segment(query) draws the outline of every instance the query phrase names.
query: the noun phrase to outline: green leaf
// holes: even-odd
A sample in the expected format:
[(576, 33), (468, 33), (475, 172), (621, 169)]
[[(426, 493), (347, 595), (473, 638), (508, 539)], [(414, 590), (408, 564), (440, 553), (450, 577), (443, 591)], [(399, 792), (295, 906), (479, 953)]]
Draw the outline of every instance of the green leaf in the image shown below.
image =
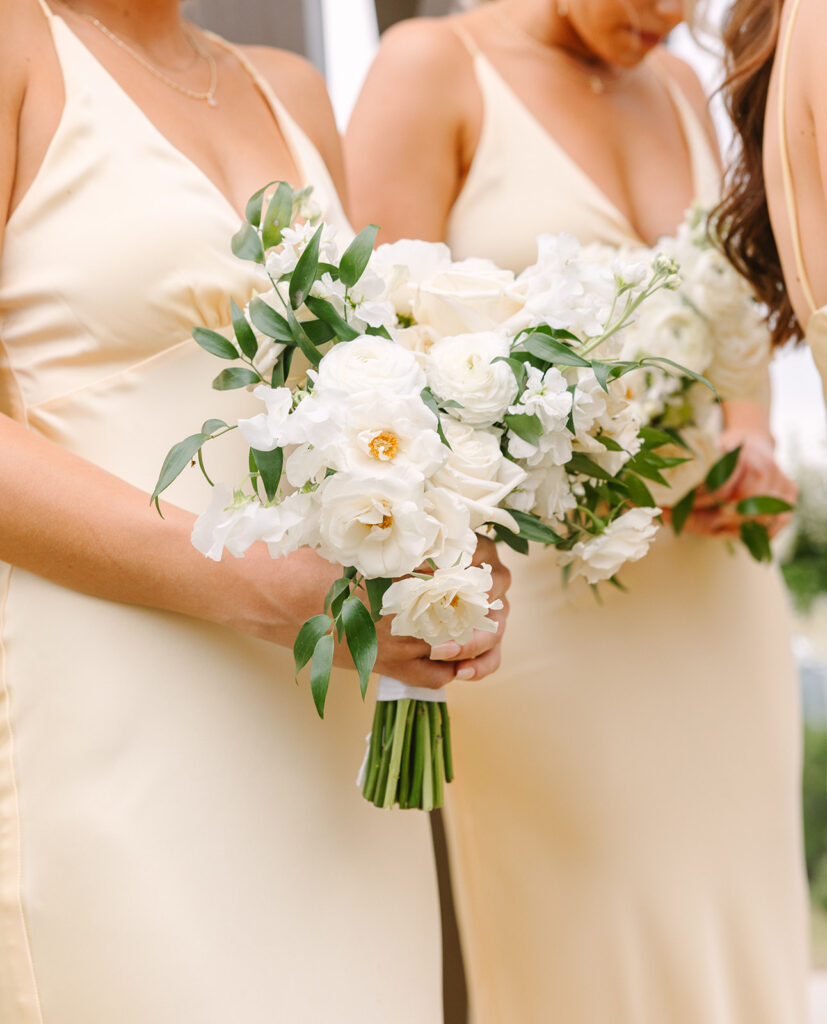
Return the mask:
[(538, 331), (533, 331), (520, 340), (519, 344), (522, 349), (542, 359), (548, 363), (561, 365), (586, 367), (591, 365), (589, 361), (580, 356), (570, 347)]
[(382, 337), (388, 340), (392, 341), (393, 339), (388, 330), (383, 324), (377, 327), (367, 325), (365, 329), (365, 334), (369, 335)]
[(258, 352), (258, 344), (254, 333), (243, 312), (232, 297), (231, 300), (231, 314), (233, 329), (241, 350), (248, 359), (252, 360)]
[(262, 240), (265, 248), (269, 249), (281, 243), (284, 229), (289, 227), (292, 221), (294, 193), (291, 187), (285, 182), (280, 182), (268, 205), (262, 226)]
[(277, 493), (282, 473), (283, 463), (283, 449), (276, 448), (271, 451), (263, 451), (251, 449), (252, 455), (264, 486), (268, 501), (273, 501)]
[(352, 340), (360, 336), (359, 332), (352, 327), (338, 312), (328, 300), (313, 296), (309, 296), (306, 301), (306, 305), (310, 312), (331, 327), (340, 340), (347, 341)]
[(567, 471), (580, 473), (590, 478), (610, 481), (614, 480), (614, 476), (585, 454), (577, 452), (572, 457), (566, 465)]
[(558, 544), (562, 542), (562, 538), (554, 531), (535, 516), (518, 510), (509, 510), (519, 527), (519, 536), (527, 540), (547, 544)]
[(437, 420), (437, 432), (443, 444), (451, 450), (451, 446), (443, 430), (441, 419), (441, 415), (438, 403), (430, 388), (426, 387), (421, 391), (420, 395), (424, 403), (435, 416)]
[(672, 515), (671, 517), (673, 530), (676, 535), (680, 535), (682, 532), (694, 506), (697, 489), (692, 489), (685, 495), (680, 500), (672, 509)]
[(344, 623), (346, 640), (355, 666), (359, 674), (362, 695), (364, 699), (371, 672), (376, 660), (378, 649), (376, 630), (371, 614), (358, 597), (351, 597), (344, 601), (341, 612)]
[(522, 389), (526, 375), (526, 369), (525, 362), (515, 358), (501, 356), (494, 359), (491, 363), (503, 362), (508, 364), (514, 374), (518, 387)]
[(159, 495), (170, 486), (173, 482), (190, 463), (202, 446), (210, 438), (202, 432), (188, 437), (171, 448), (163, 462), (159, 477), (151, 496), (151, 502), (155, 502), (157, 507)]
[(740, 531), (741, 538), (754, 559), (759, 562), (772, 562), (772, 553), (768, 531), (764, 525), (754, 520), (746, 520), (741, 524)]
[(331, 619), (326, 615), (320, 614), (308, 619), (302, 626), (295, 640), (293, 648), (296, 677), (311, 659), (317, 643), (320, 638), (329, 632), (332, 624)]
[(771, 496), (753, 496), (741, 500), (736, 507), (736, 511), (743, 516), (753, 516), (776, 515), (791, 511), (793, 506), (782, 499)]
[(257, 191), (251, 196), (246, 205), (245, 212), (246, 219), (257, 229), (260, 225), (264, 194), (275, 182), (270, 182)]
[[(337, 578), (331, 586), (325, 598), (324, 605), (325, 612), (329, 612), (335, 617), (338, 613), (344, 596), (348, 595), (351, 587), (351, 578), (345, 575), (341, 577)], [(334, 605), (338, 600), (338, 606), (334, 610)]]
[(368, 264), (376, 239), (379, 228), (375, 225), (370, 225), (365, 228), (355, 237), (342, 256), (339, 267), (340, 279), (347, 288), (352, 288), (362, 276)]
[(314, 345), (319, 346), (323, 345), (332, 340), (335, 336), (335, 331), (331, 326), (322, 320), (302, 321), (302, 327), (308, 337)]
[(202, 434), (204, 434), (206, 439), (217, 431), (229, 427), (223, 420), (217, 419), (211, 419), (204, 422), (201, 429)]
[(301, 350), (312, 366), (317, 368), (322, 358), (322, 354), (304, 330), (302, 326), (296, 318), (292, 309), (288, 307), (286, 311), (289, 325), (295, 343)]
[(508, 428), (529, 444), (536, 445), (543, 434), (543, 425), (537, 414), (507, 414), (503, 419)]
[(260, 382), (261, 378), (259, 374), (253, 370), (242, 367), (232, 368), (223, 371), (212, 381), (212, 387), (217, 390), (231, 390), (245, 387)]
[(639, 430), (639, 435), (642, 439), (648, 448), (653, 449), (667, 445), (673, 445), (678, 443), (673, 435), (662, 430), (648, 426), (644, 426)]
[(324, 718), (325, 704), (329, 686), (332, 667), (334, 647), (334, 638), (332, 634), (328, 634), (321, 637), (316, 644), (311, 663), (311, 692), (320, 718)]
[(651, 356), (643, 358), (639, 362), (639, 366), (653, 365), (666, 365), (678, 370), (680, 375), (688, 377), (705, 386), (714, 393), (718, 394), (711, 382), (701, 375), (674, 361), (665, 357), (657, 357)]
[(604, 446), (607, 450), (615, 452), (620, 452), (625, 451), (621, 444), (608, 435), (603, 434), (599, 434), (595, 439)]
[(705, 479), (705, 487), (711, 492), (718, 490), (730, 479), (736, 468), (741, 451), (741, 445), (722, 456), (711, 468)]
[(202, 349), (220, 358), (228, 360), (234, 360), (239, 358), (239, 353), (232, 342), (217, 332), (205, 328), (197, 327), (191, 332), (194, 339)]
[(248, 222), (243, 224), (237, 233), (233, 236), (231, 244), (232, 251), (236, 257), (245, 260), (260, 263), (264, 263), (264, 253), (259, 235), (255, 228)]
[(656, 503), (649, 489), (640, 477), (633, 473), (628, 473), (624, 475), (623, 481), (627, 489), (629, 497), (633, 504), (640, 507), (651, 508), (656, 507)]
[(514, 550), (519, 553), (527, 555), (529, 551), (529, 543), (527, 539), (516, 534), (514, 532), (499, 524), (494, 524), (493, 529), (497, 539), (501, 541)]
[(289, 291), (290, 304), (293, 310), (298, 310), (304, 303), (316, 279), (318, 267), (319, 255), (323, 225), (320, 225), (302, 253), (290, 278)]
[(251, 302), (249, 308), (250, 318), (255, 327), (269, 337), (288, 345), (293, 345), (295, 342), (288, 323), (286, 319), (259, 297), (254, 297)]
[(379, 577), (365, 580), (365, 585), (370, 605), (372, 617), (374, 621), (378, 621), (381, 616), (382, 603), (386, 592), (392, 584), (392, 579)]
[(598, 361), (592, 361), (592, 369), (601, 388), (608, 393), (608, 384), (612, 368), (610, 364)]

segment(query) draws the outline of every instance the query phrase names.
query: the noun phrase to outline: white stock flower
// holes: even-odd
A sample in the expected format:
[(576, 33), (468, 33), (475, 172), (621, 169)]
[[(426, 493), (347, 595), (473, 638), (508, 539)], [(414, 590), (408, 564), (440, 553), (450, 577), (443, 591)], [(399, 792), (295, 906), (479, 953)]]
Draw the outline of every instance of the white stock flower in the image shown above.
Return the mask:
[(570, 460), (572, 453), (572, 436), (567, 425), (573, 402), (566, 378), (555, 366), (544, 372), (528, 364), (526, 385), (518, 403), (509, 409), (509, 413), (515, 414), (534, 415), (539, 418), (543, 431), (536, 444), (526, 441), (513, 432), (509, 433), (508, 451), (513, 457), (526, 460), (529, 467), (539, 463), (563, 465)]
[(286, 497), (272, 510), (275, 514), (267, 522), (262, 530), (260, 539), (267, 544), (270, 555), (275, 558), (285, 556), (302, 547), (316, 547), (319, 541), (318, 518), (318, 503), (314, 492), (295, 492)]
[(445, 464), (432, 478), (433, 483), (454, 492), (469, 508), (471, 529), (477, 529), (485, 523), (492, 522), (514, 529), (513, 519), (501, 506), (505, 499), (525, 478), (525, 471), (503, 455), (500, 446), (500, 435), (498, 431), (471, 427), (446, 416), (443, 420), (443, 430), (451, 447)]
[(266, 412), (250, 418), (245, 418), (238, 421), (239, 430), (245, 440), (251, 447), (260, 451), (271, 451), (287, 443), (287, 425), (292, 406), (292, 394), (289, 388), (283, 387), (274, 389), (264, 385), (259, 385), (253, 391), (254, 396), (265, 403)]
[(506, 338), (493, 331), (442, 338), (432, 346), (427, 365), (428, 382), (434, 394), (446, 401), (456, 401), (460, 407), (450, 409), (451, 414), (467, 424), (488, 426), (500, 420), (516, 396), (518, 388), (512, 371), (507, 363), (493, 361), (499, 357), (508, 356), (510, 348)]
[(596, 420), (606, 412), (607, 404), (607, 396), (601, 387), (592, 369), (583, 367), (576, 372), (576, 385), (573, 397), (572, 418), (576, 436), (579, 441), (592, 430)]
[(399, 395), (419, 395), (426, 384), (425, 374), (413, 354), (395, 343), (379, 336), (366, 335), (349, 342), (334, 345), (324, 356), (315, 375), (316, 391), (331, 388), (353, 394), (366, 392), (371, 393), (382, 387)]
[(394, 577), (408, 574), (420, 565), (427, 551), (432, 547), (438, 531), (438, 525), (424, 510), (424, 487), (393, 476), (377, 478), (352, 478), (337, 474), (327, 478), (317, 492), (319, 507), (320, 554), (332, 562), (356, 566), (366, 577)]
[(220, 562), (224, 548), (236, 557), (241, 557), (253, 543), (261, 538), (262, 532), (266, 532), (273, 519), (273, 509), (265, 508), (255, 499), (242, 495), (233, 495), (225, 485), (219, 484), (214, 487), (207, 509), (197, 518), (192, 531), (191, 540), (194, 547), (208, 558)]
[(506, 504), (514, 509), (535, 515), (552, 528), (558, 523), (564, 520), (568, 512), (576, 508), (577, 500), (572, 490), (569, 476), (564, 467), (550, 464), (529, 470), (525, 480), (506, 500)]
[(614, 577), (624, 564), (638, 560), (646, 555), (658, 529), (655, 517), (661, 513), (659, 509), (637, 507), (624, 513), (607, 526), (603, 533), (575, 544), (571, 552), (565, 553), (561, 556), (562, 563), (571, 565), (571, 579), (581, 576), (591, 585)]
[(395, 616), (391, 626), (392, 635), (417, 637), (434, 647), (454, 639), (459, 644), (467, 643), (477, 629), (496, 633), (498, 625), (488, 617), (488, 612), (502, 608), (502, 601), (489, 602), (492, 579), (490, 565), (476, 567), (439, 569), (431, 577), (399, 580), (392, 584), (384, 596), (382, 614)]

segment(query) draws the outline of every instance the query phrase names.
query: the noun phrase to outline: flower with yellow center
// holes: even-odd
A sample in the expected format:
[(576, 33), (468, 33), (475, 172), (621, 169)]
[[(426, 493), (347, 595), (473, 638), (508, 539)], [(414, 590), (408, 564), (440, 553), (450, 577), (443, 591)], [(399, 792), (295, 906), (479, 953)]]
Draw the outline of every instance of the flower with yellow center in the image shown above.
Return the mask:
[(375, 435), (369, 443), (368, 448), (371, 456), (375, 459), (381, 461), (389, 461), (394, 459), (399, 451), (400, 444), (399, 439), (396, 434), (389, 430), (384, 430)]

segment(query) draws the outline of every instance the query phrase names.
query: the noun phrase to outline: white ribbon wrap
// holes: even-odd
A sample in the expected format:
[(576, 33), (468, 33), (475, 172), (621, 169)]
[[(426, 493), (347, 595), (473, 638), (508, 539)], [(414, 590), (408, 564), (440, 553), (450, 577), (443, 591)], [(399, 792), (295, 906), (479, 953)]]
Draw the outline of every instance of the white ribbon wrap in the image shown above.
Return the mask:
[(439, 703), (446, 702), (447, 686), (438, 689), (414, 687), (390, 677), (380, 676), (377, 691), (377, 701), (393, 701), (407, 699)]

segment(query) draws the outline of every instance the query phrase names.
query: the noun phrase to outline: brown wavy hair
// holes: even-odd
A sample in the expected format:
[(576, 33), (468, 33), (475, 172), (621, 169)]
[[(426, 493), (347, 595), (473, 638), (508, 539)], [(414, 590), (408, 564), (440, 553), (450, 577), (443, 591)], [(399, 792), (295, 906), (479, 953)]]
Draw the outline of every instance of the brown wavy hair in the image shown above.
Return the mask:
[(759, 298), (767, 305), (774, 344), (780, 344), (791, 338), (802, 338), (803, 331), (795, 316), (784, 285), (780, 259), (770, 220), (766, 196), (762, 157), (766, 103), (777, 41), (783, 0), (736, 0), (724, 25), (726, 79), (721, 90), (740, 143), (737, 159), (727, 172), (723, 199), (715, 212), (718, 238), (727, 258), (753, 285)]

